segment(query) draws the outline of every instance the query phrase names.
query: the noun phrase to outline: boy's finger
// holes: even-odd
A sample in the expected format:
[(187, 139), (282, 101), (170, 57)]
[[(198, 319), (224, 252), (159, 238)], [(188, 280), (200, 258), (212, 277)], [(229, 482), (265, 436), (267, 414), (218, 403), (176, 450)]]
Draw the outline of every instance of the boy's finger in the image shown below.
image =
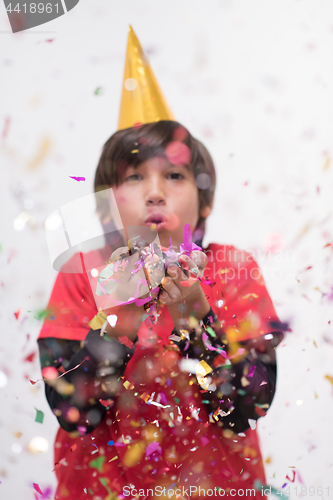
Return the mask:
[(115, 250), (112, 254), (110, 258), (110, 260), (114, 262), (125, 256), (129, 256), (129, 254), (128, 247), (119, 247), (119, 248)]
[(167, 276), (168, 276), (175, 282), (179, 284), (180, 284), (181, 281), (185, 281), (188, 279), (187, 272), (185, 275), (185, 273), (178, 265), (172, 264), (167, 268)]
[(179, 257), (178, 261), (181, 266), (184, 270), (188, 277), (201, 279), (203, 275), (203, 269), (196, 264), (191, 258), (184, 254)]
[(203, 252), (201, 251), (195, 250), (191, 252), (189, 256), (190, 258), (199, 269), (203, 270), (206, 268), (208, 261), (207, 255)]
[[(166, 277), (162, 279), (162, 285), (163, 289), (160, 295), (160, 299), (162, 302), (166, 299), (167, 300), (163, 303), (169, 303), (182, 300), (181, 299), (181, 294), (180, 290), (173, 280), (170, 277), (166, 276)], [(168, 297), (165, 295), (165, 291), (167, 293)]]

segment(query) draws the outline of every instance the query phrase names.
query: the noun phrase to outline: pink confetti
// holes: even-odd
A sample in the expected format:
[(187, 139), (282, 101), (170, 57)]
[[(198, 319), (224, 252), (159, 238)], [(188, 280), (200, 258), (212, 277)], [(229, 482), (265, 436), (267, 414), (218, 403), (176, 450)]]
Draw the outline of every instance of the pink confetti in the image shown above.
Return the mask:
[(8, 115), (5, 120), (4, 129), (3, 127), (2, 135), (2, 139), (5, 139), (7, 137), (10, 124), (11, 119), (10, 118)]
[(149, 456), (155, 452), (156, 452), (160, 454), (162, 453), (162, 449), (158, 442), (152, 442), (154, 443), (149, 444), (146, 449), (146, 456)]
[(174, 165), (186, 165), (190, 163), (191, 157), (191, 152), (188, 146), (182, 142), (176, 141), (171, 141), (167, 146), (165, 150), (166, 158), (167, 156), (168, 161)]
[(43, 495), (43, 494), (38, 484), (37, 483), (33, 483), (33, 486), (34, 488), (39, 494)]
[(206, 437), (204, 436), (200, 438), (200, 439), (202, 446), (206, 446), (209, 442), (209, 439)]
[(86, 180), (85, 177), (80, 177), (72, 176), (68, 176), (71, 178), (77, 181), (84, 181)]
[(180, 245), (180, 249), (181, 253), (185, 253), (188, 254), (195, 250), (202, 250), (202, 248), (194, 243), (192, 241), (192, 237), (189, 223), (184, 225), (183, 233), (183, 237), (184, 243)]

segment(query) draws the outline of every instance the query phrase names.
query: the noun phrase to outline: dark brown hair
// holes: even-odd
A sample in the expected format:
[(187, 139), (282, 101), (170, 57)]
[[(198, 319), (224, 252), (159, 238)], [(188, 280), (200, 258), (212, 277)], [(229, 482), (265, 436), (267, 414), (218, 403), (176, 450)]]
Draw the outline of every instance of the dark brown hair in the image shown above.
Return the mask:
[[(212, 205), (216, 183), (216, 178), (213, 160), (204, 145), (192, 136), (187, 129), (177, 122), (164, 120), (118, 131), (110, 137), (104, 145), (100, 159), (95, 173), (94, 190), (97, 192), (120, 184), (122, 176), (125, 172), (128, 166), (137, 167), (140, 163), (157, 156), (166, 157), (165, 150), (170, 143), (176, 141), (181, 142), (189, 148), (190, 154), (190, 161), (189, 166), (193, 173), (198, 187), (199, 197), (199, 209)], [(200, 241), (204, 235), (205, 219), (200, 217), (197, 225), (195, 239)]]

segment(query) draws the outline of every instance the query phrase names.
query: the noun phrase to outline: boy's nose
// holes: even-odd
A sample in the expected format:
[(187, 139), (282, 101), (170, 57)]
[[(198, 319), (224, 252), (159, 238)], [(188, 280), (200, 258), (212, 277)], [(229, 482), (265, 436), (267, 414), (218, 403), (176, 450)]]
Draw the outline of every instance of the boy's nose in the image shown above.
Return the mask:
[(152, 196), (147, 199), (147, 205), (162, 205), (166, 202), (165, 201), (164, 197), (158, 196)]
[(146, 194), (146, 204), (149, 205), (161, 205), (165, 204), (165, 195), (160, 183), (159, 182), (155, 182), (150, 185), (148, 190)]

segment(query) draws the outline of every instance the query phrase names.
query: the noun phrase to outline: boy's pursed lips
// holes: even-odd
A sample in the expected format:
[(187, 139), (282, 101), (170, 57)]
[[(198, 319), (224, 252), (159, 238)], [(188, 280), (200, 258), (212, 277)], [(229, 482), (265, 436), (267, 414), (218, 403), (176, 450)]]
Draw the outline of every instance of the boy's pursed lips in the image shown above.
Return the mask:
[(155, 226), (153, 227), (157, 229), (155, 230), (163, 229), (161, 228), (165, 227), (167, 221), (167, 217), (163, 214), (159, 212), (151, 212), (146, 218), (144, 222), (145, 225), (150, 226)]

